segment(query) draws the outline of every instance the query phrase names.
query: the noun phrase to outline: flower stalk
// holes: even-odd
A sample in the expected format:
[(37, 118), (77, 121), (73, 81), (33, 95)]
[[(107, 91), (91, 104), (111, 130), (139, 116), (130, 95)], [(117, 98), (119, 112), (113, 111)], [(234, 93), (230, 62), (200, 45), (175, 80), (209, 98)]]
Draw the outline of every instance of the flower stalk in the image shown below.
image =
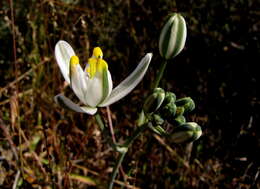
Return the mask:
[(134, 141), (134, 140), (138, 138), (145, 129), (149, 127), (148, 126), (150, 123), (146, 124), (142, 124), (144, 125), (138, 127), (134, 132), (132, 136), (129, 136), (129, 138), (127, 138), (123, 145), (118, 145), (117, 147), (121, 149), (120, 151), (118, 150), (117, 150), (120, 154), (118, 159), (113, 169), (113, 170), (109, 185), (109, 189), (112, 189), (113, 187), (114, 181), (117, 175), (119, 168), (121, 165), (128, 150), (131, 145)]
[(107, 188), (112, 189), (113, 187), (114, 181), (117, 175), (119, 168), (121, 165), (123, 161), (126, 154), (126, 152), (121, 152), (123, 153), (120, 153), (119, 157), (113, 169), (112, 175), (111, 178), (109, 185), (109, 187)]
[(167, 64), (167, 60), (164, 60), (161, 64), (157, 75), (155, 80), (152, 86), (152, 88), (157, 88), (158, 87), (161, 80), (165, 71), (166, 66)]
[(101, 117), (99, 113), (97, 113), (96, 115), (95, 113), (95, 118), (98, 125), (101, 131), (104, 131), (105, 127)]

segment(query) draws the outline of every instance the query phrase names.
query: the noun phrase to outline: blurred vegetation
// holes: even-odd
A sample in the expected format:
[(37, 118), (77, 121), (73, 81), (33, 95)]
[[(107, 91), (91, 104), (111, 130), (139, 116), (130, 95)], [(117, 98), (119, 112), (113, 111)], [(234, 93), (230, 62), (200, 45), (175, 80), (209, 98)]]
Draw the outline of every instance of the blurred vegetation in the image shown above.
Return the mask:
[[(128, 96), (110, 107), (117, 140), (120, 141), (133, 132), (137, 116), (161, 60), (158, 51), (158, 37), (165, 18), (168, 14), (177, 11), (182, 13), (187, 21), (188, 35), (185, 50), (169, 64), (161, 87), (176, 93), (177, 97), (191, 96), (196, 103), (197, 109), (188, 120), (197, 122), (202, 126), (203, 136), (193, 144), (191, 153), (187, 154), (189, 146), (181, 145), (177, 150), (175, 145), (167, 143), (157, 136), (146, 133), (138, 139), (127, 154), (123, 167), (125, 174), (119, 174), (115, 188), (121, 186), (132, 188), (260, 188), (259, 180), (260, 166), (260, 150), (259, 113), (259, 96), (257, 96), (257, 65), (260, 59), (260, 2), (251, 0), (221, 0), (217, 1), (201, 0), (174, 1), (166, 0), (118, 0), (101, 1), (67, 0), (24, 0), (14, 1), (0, 1), (0, 138), (0, 188), (11, 188), (16, 184), (17, 188), (49, 188), (54, 186), (58, 188), (105, 188), (117, 156), (111, 149), (102, 135), (93, 117), (64, 110), (54, 103), (53, 97), (61, 91), (70, 92), (68, 88), (64, 87), (64, 80), (55, 61), (53, 50), (56, 42), (61, 39), (68, 41), (75, 49), (81, 60), (87, 60), (93, 47), (100, 46), (103, 50), (105, 59), (109, 64), (115, 86), (130, 73), (145, 53), (153, 52), (154, 56), (148, 72), (143, 82)], [(103, 118), (107, 120), (106, 108), (101, 110)], [(11, 7), (13, 7), (14, 20), (12, 20)], [(14, 25), (15, 36), (12, 31), (12, 21)], [(13, 35), (16, 46), (13, 45)]]

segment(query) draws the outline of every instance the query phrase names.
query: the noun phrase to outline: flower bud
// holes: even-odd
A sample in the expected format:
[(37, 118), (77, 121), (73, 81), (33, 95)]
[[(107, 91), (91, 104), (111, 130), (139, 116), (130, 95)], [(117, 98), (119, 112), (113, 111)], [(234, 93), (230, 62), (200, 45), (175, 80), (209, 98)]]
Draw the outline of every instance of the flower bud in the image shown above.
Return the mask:
[(166, 92), (165, 97), (165, 98), (161, 107), (161, 110), (160, 110), (162, 117), (166, 118), (164, 119), (169, 119), (170, 117), (174, 117), (176, 112), (176, 107), (175, 103), (176, 99), (176, 95), (174, 93), (170, 92)]
[(176, 99), (176, 95), (174, 93), (170, 92), (166, 92), (165, 94), (165, 98), (163, 102), (162, 106), (166, 105), (170, 103), (175, 103)]
[(165, 97), (165, 93), (163, 89), (159, 88), (155, 88), (157, 89), (154, 89), (153, 93), (150, 95), (148, 97), (145, 101), (143, 108), (145, 113), (152, 113), (156, 111), (160, 107), (163, 102)]
[(161, 127), (164, 123), (164, 119), (162, 118), (161, 117), (159, 114), (152, 114), (150, 122), (151, 124), (148, 125), (151, 130), (157, 134), (162, 135), (160, 136), (165, 136), (167, 134), (165, 130)]
[(161, 112), (161, 116), (165, 119), (169, 119), (175, 116), (177, 108), (175, 104), (173, 103), (169, 103), (163, 107), (162, 108), (160, 112)]
[(159, 114), (154, 114), (153, 113), (152, 118), (151, 120), (153, 125), (162, 125), (164, 123), (164, 119), (162, 118), (161, 117)]
[(178, 116), (172, 121), (174, 126), (178, 126), (184, 124), (186, 121), (185, 117), (183, 115), (179, 115), (181, 116)]
[(188, 122), (186, 123), (181, 125), (177, 127), (173, 130), (173, 134), (170, 136), (171, 140), (175, 143), (185, 143), (192, 142), (196, 140), (201, 136), (202, 132), (201, 128), (197, 123), (193, 122)]
[(163, 58), (168, 59), (172, 58), (179, 54), (182, 50), (184, 47), (186, 39), (187, 34), (186, 23), (184, 19), (180, 14), (174, 13), (168, 19), (166, 23), (163, 27), (160, 34), (159, 41), (159, 48), (160, 54)]
[(178, 99), (176, 102), (177, 107), (182, 107), (184, 108), (184, 112), (190, 112), (195, 109), (195, 104), (193, 100), (189, 97), (185, 97), (185, 98)]
[(185, 111), (184, 107), (181, 106), (176, 108), (176, 112), (175, 116), (177, 117), (183, 115), (184, 111)]

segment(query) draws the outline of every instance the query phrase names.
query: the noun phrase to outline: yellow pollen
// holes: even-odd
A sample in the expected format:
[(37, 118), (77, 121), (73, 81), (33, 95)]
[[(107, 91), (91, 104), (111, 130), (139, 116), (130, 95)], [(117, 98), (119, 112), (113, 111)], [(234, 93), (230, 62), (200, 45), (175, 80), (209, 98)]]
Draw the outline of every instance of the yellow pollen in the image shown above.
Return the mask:
[(100, 47), (95, 47), (93, 51), (93, 55), (92, 56), (96, 58), (103, 58), (103, 53)]
[(75, 55), (70, 58), (70, 63), (71, 65), (75, 65), (79, 64), (79, 58)]
[(101, 48), (97, 47), (95, 48), (94, 48), (92, 57), (88, 59), (88, 63), (89, 65), (87, 69), (86, 70), (89, 74), (90, 78), (93, 78), (95, 76), (96, 72), (104, 73), (103, 72), (103, 71), (108, 69), (108, 66), (105, 60), (102, 59), (103, 55)]
[(89, 74), (91, 79), (92, 77), (93, 79), (94, 74), (95, 76), (96, 70), (97, 59), (93, 58), (89, 58), (88, 61), (89, 66), (88, 66), (87, 71)]

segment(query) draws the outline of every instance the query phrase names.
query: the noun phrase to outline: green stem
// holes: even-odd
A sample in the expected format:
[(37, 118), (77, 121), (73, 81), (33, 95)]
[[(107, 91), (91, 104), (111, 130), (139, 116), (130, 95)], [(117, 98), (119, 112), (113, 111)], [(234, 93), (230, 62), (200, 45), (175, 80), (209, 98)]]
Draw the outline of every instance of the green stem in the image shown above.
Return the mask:
[(157, 75), (154, 83), (153, 88), (157, 88), (160, 82), (160, 80), (161, 80), (165, 70), (167, 64), (167, 60), (166, 60), (162, 62), (160, 66), (159, 71)]
[(111, 178), (109, 185), (109, 189), (112, 189), (113, 187), (114, 181), (117, 175), (119, 168), (121, 165), (127, 151), (120, 153), (120, 155), (113, 169), (112, 175)]
[(101, 131), (104, 131), (105, 127), (101, 117), (98, 112), (96, 115), (95, 113), (95, 118), (99, 126)]
[(140, 136), (141, 133), (147, 128), (148, 128), (148, 126), (149, 122), (148, 124), (144, 124), (144, 125), (138, 127), (134, 132), (132, 136), (131, 136), (127, 139), (126, 140), (122, 146), (125, 147), (129, 148), (129, 147), (135, 139), (139, 136)]
[(127, 149), (120, 152), (120, 155), (113, 169), (112, 175), (109, 185), (109, 189), (112, 189), (113, 187), (114, 181), (117, 175), (119, 168), (121, 165), (126, 153), (127, 153), (127, 151), (130, 146), (136, 138), (138, 138), (143, 131), (147, 128), (149, 127), (147, 126), (149, 125), (145, 124), (139, 127), (134, 131), (133, 135), (128, 138), (123, 145), (120, 145), (120, 147), (124, 147)]

